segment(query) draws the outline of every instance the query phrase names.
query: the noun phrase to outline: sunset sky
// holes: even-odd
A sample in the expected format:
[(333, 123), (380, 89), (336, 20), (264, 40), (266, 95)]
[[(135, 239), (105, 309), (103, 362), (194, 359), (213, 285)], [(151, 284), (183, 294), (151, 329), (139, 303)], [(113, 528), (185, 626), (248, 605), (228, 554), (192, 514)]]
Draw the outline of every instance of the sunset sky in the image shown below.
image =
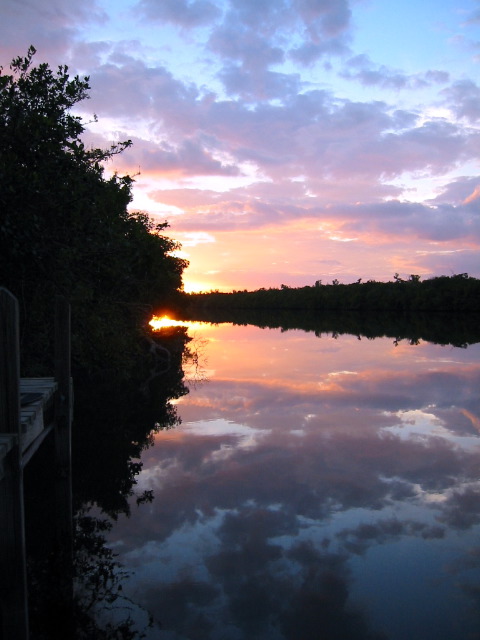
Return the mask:
[(84, 140), (99, 147), (131, 137), (134, 145), (107, 168), (136, 175), (133, 206), (170, 223), (169, 234), (183, 245), (181, 255), (191, 262), (185, 274), (185, 290), (232, 289), (313, 285), (315, 281), (393, 280), (393, 273), (428, 276), (466, 272), (480, 278), (480, 209), (480, 1), (474, 0), (131, 0), (1, 0), (0, 61), (6, 73), (12, 57), (26, 54), (29, 44), (37, 48), (36, 63), (68, 64), (71, 73), (90, 76), (91, 99), (79, 105), (87, 123), (96, 113), (99, 122), (89, 124)]

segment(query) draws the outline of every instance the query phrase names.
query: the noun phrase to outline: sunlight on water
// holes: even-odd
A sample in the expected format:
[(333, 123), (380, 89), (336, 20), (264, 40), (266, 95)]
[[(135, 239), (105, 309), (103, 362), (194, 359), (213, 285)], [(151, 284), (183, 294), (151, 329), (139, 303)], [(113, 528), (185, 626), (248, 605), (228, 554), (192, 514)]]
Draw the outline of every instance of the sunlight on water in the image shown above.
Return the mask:
[(156, 316), (154, 315), (149, 323), (155, 331), (159, 331), (165, 328), (177, 327), (186, 327), (192, 329), (198, 328), (205, 324), (200, 322), (182, 321), (173, 319), (166, 315), (162, 316)]

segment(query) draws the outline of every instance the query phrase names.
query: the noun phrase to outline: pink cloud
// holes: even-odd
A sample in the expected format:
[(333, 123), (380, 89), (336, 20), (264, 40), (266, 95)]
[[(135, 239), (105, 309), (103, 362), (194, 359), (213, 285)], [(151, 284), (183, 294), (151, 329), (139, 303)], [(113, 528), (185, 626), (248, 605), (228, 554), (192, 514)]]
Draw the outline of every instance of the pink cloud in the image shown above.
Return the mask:
[(241, 175), (238, 167), (232, 164), (226, 164), (217, 159), (197, 140), (185, 138), (178, 144), (174, 145), (167, 142), (156, 144), (152, 142), (133, 138), (133, 148), (129, 153), (120, 157), (116, 162), (116, 166), (127, 169), (133, 166), (138, 166), (140, 173), (150, 176), (177, 178), (189, 176), (203, 176), (207, 175), (226, 176), (234, 176)]
[(19, 2), (15, 0), (3, 0), (2, 5), (2, 19), (0, 25), (0, 63), (7, 67), (14, 57), (25, 55), (30, 45), (34, 46), (38, 52), (39, 62), (49, 62), (55, 67), (59, 64), (64, 64), (68, 62), (70, 49), (73, 41), (80, 36), (80, 27), (94, 23), (101, 24), (107, 21), (107, 15), (96, 0), (86, 0), (80, 3), (73, 3), (69, 0), (40, 0), (33, 2)]
[[(134, 140), (134, 146), (108, 167), (139, 174), (134, 188), (158, 216), (163, 204), (185, 210), (171, 221), (180, 234), (198, 231), (221, 233), (225, 251), (218, 250), (218, 257), (236, 251), (248, 262), (248, 258), (227, 235), (276, 229), (275, 237), (279, 250), (287, 251), (281, 235), (294, 228), (313, 254), (298, 253), (296, 266), (276, 264), (278, 279), (301, 284), (301, 278), (311, 279), (325, 265), (352, 275), (353, 267), (338, 243), (347, 241), (363, 267), (370, 269), (369, 248), (376, 242), (382, 247), (381, 272), (390, 274), (392, 261), (432, 268), (456, 268), (463, 258), (470, 268), (479, 240), (476, 165), (478, 158), (478, 87), (474, 80), (456, 76), (454, 68), (417, 69), (413, 72), (390, 66), (355, 48), (354, 32), (356, 5), (344, 0), (227, 0), (133, 1), (122, 9), (131, 21), (127, 28), (123, 18), (92, 0), (77, 6), (66, 0), (25, 4), (6, 0), (0, 29), (0, 58), (7, 70), (11, 57), (24, 54), (31, 43), (38, 47), (37, 62), (66, 63), (91, 77), (91, 99), (79, 106), (87, 122), (95, 112), (101, 122), (85, 135), (86, 142), (109, 146), (109, 137)], [(252, 278), (249, 271), (230, 259), (215, 266), (223, 277), (227, 266), (238, 277)], [(326, 262), (319, 264), (309, 238), (320, 236)], [(172, 50), (182, 39), (186, 46), (180, 56)], [(406, 238), (417, 245), (408, 258)], [(400, 98), (389, 90), (405, 89)], [(431, 103), (414, 103), (417, 95)]]

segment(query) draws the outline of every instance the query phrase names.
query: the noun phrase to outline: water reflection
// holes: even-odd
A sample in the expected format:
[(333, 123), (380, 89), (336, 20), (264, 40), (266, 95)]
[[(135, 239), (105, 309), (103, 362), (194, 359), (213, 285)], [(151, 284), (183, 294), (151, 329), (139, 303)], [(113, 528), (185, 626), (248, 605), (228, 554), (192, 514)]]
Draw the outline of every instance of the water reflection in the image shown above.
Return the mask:
[(139, 509), (132, 518), (120, 516), (107, 538), (123, 564), (135, 572), (123, 589), (153, 614), (157, 625), (148, 638), (187, 639), (255, 638), (307, 640), (311, 638), (445, 640), (479, 637), (480, 627), (480, 484), (478, 479), (480, 456), (479, 344), (463, 349), (380, 339), (369, 341), (346, 335), (334, 340), (298, 330), (283, 332), (260, 328), (204, 325), (198, 332), (207, 343), (203, 370), (208, 380), (177, 400), (176, 408), (182, 421), (175, 429), (155, 434), (155, 446), (142, 451), (143, 468), (137, 478), (137, 490), (154, 492), (155, 500)]
[(200, 322), (184, 320), (179, 320), (171, 318), (167, 315), (158, 316), (154, 315), (150, 321), (149, 324), (154, 331), (160, 331), (164, 329), (168, 329), (174, 327), (186, 327), (190, 329), (194, 329), (202, 327), (209, 323), (204, 322)]

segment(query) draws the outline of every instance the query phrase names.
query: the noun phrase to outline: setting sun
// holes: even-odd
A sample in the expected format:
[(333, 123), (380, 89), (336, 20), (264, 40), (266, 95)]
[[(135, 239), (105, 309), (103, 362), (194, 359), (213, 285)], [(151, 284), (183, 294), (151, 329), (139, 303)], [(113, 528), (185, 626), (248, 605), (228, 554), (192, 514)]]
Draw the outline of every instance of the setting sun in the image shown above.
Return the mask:
[(160, 316), (156, 316), (154, 315), (148, 324), (153, 328), (154, 331), (159, 331), (165, 328), (177, 327), (197, 328), (200, 326), (208, 323), (197, 322), (176, 320), (172, 319), (166, 315)]
[(187, 326), (190, 324), (187, 322), (179, 321), (172, 319), (165, 315), (163, 316), (153, 316), (149, 323), (153, 328), (155, 330), (160, 330), (167, 327), (180, 326)]

